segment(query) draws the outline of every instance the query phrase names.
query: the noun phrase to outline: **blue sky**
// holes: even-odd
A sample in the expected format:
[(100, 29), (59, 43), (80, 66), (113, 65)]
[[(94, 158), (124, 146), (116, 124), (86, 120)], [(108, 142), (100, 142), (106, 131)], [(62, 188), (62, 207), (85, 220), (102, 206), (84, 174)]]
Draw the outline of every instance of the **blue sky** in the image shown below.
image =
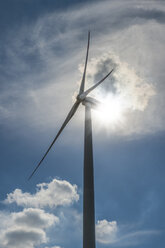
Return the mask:
[(1, 31), (0, 50), (0, 144), (1, 158), (0, 217), (1, 221), (0, 234), (0, 248), (61, 248), (82, 247), (82, 202), (84, 110), (81, 106), (31, 181), (26, 180), (54, 137), (72, 105), (81, 80), (86, 48), (88, 30), (91, 30), (91, 40), (86, 87), (90, 86), (104, 76), (111, 68), (115, 69), (113, 74), (91, 94), (108, 105), (106, 114), (101, 115), (97, 112), (93, 112), (93, 127), (95, 179), (96, 225), (97, 248), (117, 247), (164, 248), (165, 244), (165, 216), (164, 211), (165, 199), (164, 194), (165, 182), (164, 178), (165, 118), (164, 108), (165, 90), (164, 81), (165, 75), (164, 68), (165, 58), (164, 53), (165, 35), (164, 31), (165, 21), (165, 6), (163, 1), (130, 1), (124, 0), (110, 1), (63, 1), (21, 0), (11, 1), (0, 1), (0, 27)]

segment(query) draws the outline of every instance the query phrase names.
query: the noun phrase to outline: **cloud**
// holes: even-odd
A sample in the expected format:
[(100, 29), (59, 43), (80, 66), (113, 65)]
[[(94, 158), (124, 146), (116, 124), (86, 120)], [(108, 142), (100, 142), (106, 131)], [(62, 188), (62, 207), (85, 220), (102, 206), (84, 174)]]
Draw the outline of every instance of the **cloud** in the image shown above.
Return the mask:
[[(115, 64), (117, 66), (116, 70), (108, 88), (113, 94), (115, 89), (118, 95), (124, 96), (128, 109), (123, 114), (125, 120), (124, 124), (119, 122), (115, 129), (109, 126), (109, 130), (120, 135), (146, 134), (153, 133), (164, 130), (165, 118), (163, 109), (165, 92), (164, 81), (164, 70), (162, 65), (165, 63), (165, 58), (162, 52), (164, 45), (165, 38), (164, 31), (164, 23), (165, 9), (162, 3), (151, 2), (150, 6), (144, 2), (135, 1), (130, 4), (130, 1), (105, 1), (92, 4), (87, 4), (78, 8), (70, 9), (66, 12), (61, 12), (43, 15), (32, 25), (25, 25), (18, 30), (10, 31), (6, 41), (8, 45), (4, 47), (4, 51), (6, 58), (5, 62), (1, 67), (3, 74), (3, 86), (0, 95), (0, 102), (1, 122), (3, 123), (10, 119), (10, 123), (15, 123), (25, 121), (28, 126), (44, 128), (49, 130), (63, 121), (72, 103), (72, 95), (79, 86), (75, 83), (80, 81), (81, 75), (77, 70), (84, 61), (87, 29), (91, 29), (92, 33), (89, 64), (87, 70), (89, 86), (102, 76), (103, 76), (109, 65)], [(80, 112), (76, 119), (72, 124), (71, 131), (76, 132), (80, 124), (82, 118)], [(100, 86), (100, 91), (105, 92), (104, 86)]]
[(123, 246), (135, 246), (139, 244), (146, 243), (147, 239), (148, 239), (152, 236), (155, 235), (159, 235), (160, 233), (160, 231), (158, 230), (137, 230), (139, 231), (134, 231), (127, 234), (123, 235), (120, 237), (119, 238), (116, 244), (119, 244)]
[[(80, 220), (78, 212), (72, 209), (68, 208), (59, 208), (67, 205), (69, 207), (72, 203), (79, 200), (79, 196), (77, 192), (77, 186), (69, 183), (68, 181), (62, 180), (53, 179), (50, 183), (42, 183), (37, 185), (36, 193), (32, 194), (27, 192), (23, 193), (21, 189), (16, 189), (13, 193), (9, 193), (6, 198), (4, 202), (9, 209), (11, 203), (16, 203), (19, 208), (22, 207), (24, 209), (22, 211), (14, 212), (9, 213), (9, 212), (0, 211), (1, 226), (0, 227), (0, 247), (5, 248), (21, 248), (23, 243), (25, 248), (33, 248), (42, 244), (50, 248), (60, 248), (61, 246), (56, 245), (62, 243), (64, 232), (66, 237), (72, 234), (72, 228), (70, 225), (71, 221), (74, 229), (77, 225), (77, 231), (79, 228)], [(50, 213), (46, 212), (43, 208), (47, 208), (48, 206)], [(56, 210), (56, 216), (54, 213)], [(58, 206), (58, 209), (55, 208)]]
[(52, 246), (50, 247), (44, 247), (47, 248), (63, 248), (59, 246)]
[(42, 209), (38, 209), (28, 208), (29, 209), (25, 209), (21, 212), (19, 213), (13, 213), (12, 216), (13, 219), (16, 224), (24, 226), (36, 228), (38, 227), (42, 228), (46, 228), (54, 224), (59, 222), (59, 218), (51, 214), (45, 213)]
[[(114, 70), (109, 78), (105, 80), (101, 87), (98, 87), (92, 94), (93, 97), (99, 100), (103, 103), (103, 108), (94, 114), (100, 118), (97, 119), (98, 125), (101, 121), (109, 125), (109, 131), (114, 131), (114, 123), (115, 125), (115, 129), (118, 129), (121, 133), (126, 135), (131, 134), (134, 132), (138, 132), (139, 119), (138, 118), (133, 122), (134, 119), (132, 117), (135, 113), (142, 116), (145, 111), (148, 107), (152, 98), (156, 93), (154, 86), (143, 79), (137, 73), (131, 66), (124, 62), (120, 60), (120, 58), (115, 55), (111, 53), (106, 53), (100, 57), (91, 59), (91, 62), (88, 67), (89, 71), (87, 78), (87, 82), (93, 81), (97, 82), (102, 78), (113, 68)], [(105, 119), (101, 112), (105, 113), (106, 119)], [(128, 128), (129, 123), (132, 129)], [(107, 115), (109, 118), (109, 123), (107, 123), (108, 120)]]
[(54, 179), (49, 183), (42, 183), (37, 185), (37, 192), (34, 194), (26, 193), (28, 192), (23, 193), (21, 189), (15, 189), (13, 193), (9, 193), (6, 198), (4, 202), (8, 204), (13, 203), (15, 202), (18, 206), (29, 207), (41, 207), (39, 208), (49, 207), (51, 208), (59, 206), (67, 206), (71, 204), (79, 199), (79, 195), (77, 193), (77, 187), (76, 185), (72, 185), (68, 182), (64, 180), (60, 180)]
[[(116, 221), (112, 221), (110, 222), (104, 219), (104, 220), (97, 221), (96, 228), (96, 238), (99, 243), (107, 245), (108, 244), (110, 244), (116, 246), (135, 246), (139, 244), (145, 243), (147, 239), (148, 239), (150, 235), (159, 235), (160, 233), (161, 232), (157, 230), (131, 230), (133, 229), (132, 226), (126, 225), (120, 225), (118, 226)], [(135, 225), (134, 228), (135, 229)]]
[(22, 244), (24, 244), (24, 247), (28, 248), (33, 248), (35, 244), (35, 246), (46, 242), (46, 238), (45, 234), (43, 230), (30, 229), (30, 230), (22, 228), (14, 228), (16, 229), (11, 229), (7, 230), (4, 236), (4, 242), (3, 240), (4, 246), (5, 247), (12, 247), (10, 248), (17, 247), (22, 247)]
[(28, 208), (20, 212), (15, 212), (11, 213), (1, 212), (1, 216), (3, 216), (0, 229), (1, 232), (0, 237), (0, 243), (1, 247), (6, 248), (11, 248), (22, 247), (22, 245), (26, 248), (33, 248), (37, 245), (39, 245), (43, 243), (46, 243), (48, 240), (46, 233), (47, 228), (49, 228), (53, 225), (55, 225), (59, 223), (59, 219), (55, 215), (47, 213), (43, 210), (39, 209)]
[(101, 243), (108, 244), (115, 243), (117, 239), (117, 234), (118, 230), (117, 223), (116, 221), (108, 222), (108, 221), (104, 219), (105, 220), (97, 221), (96, 228), (96, 233), (97, 241)]
[(129, 16), (129, 17), (144, 18), (142, 19), (153, 20), (151, 19), (158, 21), (156, 22), (164, 23), (165, 21), (165, 12), (159, 9), (155, 9), (151, 7), (152, 8), (145, 9), (139, 6), (139, 8), (135, 8), (133, 12), (130, 11)]
[[(25, 248), (33, 248), (42, 244), (46, 244), (46, 248), (59, 248), (62, 246), (52, 246), (52, 244), (59, 244), (65, 247), (66, 241), (69, 246), (73, 241), (77, 245), (81, 239), (82, 229), (82, 214), (72, 208), (62, 208), (55, 209), (56, 206), (68, 206), (73, 202), (78, 200), (77, 187), (75, 187), (66, 181), (54, 179), (49, 183), (44, 183), (37, 185), (37, 191), (35, 194), (25, 193), (15, 191), (9, 194), (5, 202), (7, 204), (15, 202), (19, 206), (25, 207), (22, 211), (9, 213), (9, 212), (0, 211), (1, 226), (0, 227), (0, 246), (3, 248), (21, 248), (23, 243)], [(98, 220), (96, 224), (96, 236), (97, 242), (106, 245), (110, 244), (114, 246), (132, 246), (146, 242), (147, 238), (151, 235), (157, 235), (161, 232), (158, 230), (150, 230), (137, 228), (136, 226), (118, 224), (117, 221), (109, 221), (105, 219), (103, 220)], [(48, 207), (48, 205), (53, 213), (49, 213), (39, 207)], [(39, 199), (41, 198), (46, 199), (49, 203), (49, 205)], [(54, 198), (53, 202), (51, 202), (51, 198)], [(56, 216), (54, 213), (56, 210)], [(64, 235), (66, 239), (63, 239)]]

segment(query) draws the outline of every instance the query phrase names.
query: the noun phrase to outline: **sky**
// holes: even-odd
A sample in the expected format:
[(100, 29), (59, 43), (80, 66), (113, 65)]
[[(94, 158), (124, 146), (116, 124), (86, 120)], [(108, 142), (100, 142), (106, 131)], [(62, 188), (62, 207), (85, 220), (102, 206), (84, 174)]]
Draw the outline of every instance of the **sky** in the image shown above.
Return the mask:
[(57, 1), (45, 0), (0, 0), (0, 27), (1, 31), (0, 48), (0, 165), (0, 248), (65, 248), (82, 247), (82, 235), (83, 161), (84, 113), (84, 107), (80, 106), (75, 115), (63, 132), (39, 169), (29, 182), (28, 178), (55, 136), (74, 102), (81, 81), (86, 51), (88, 29), (91, 33), (91, 38), (86, 81), (86, 89), (96, 83), (113, 68), (113, 74), (89, 95), (102, 102), (99, 110), (92, 112), (93, 141), (94, 157), (96, 226), (96, 241), (97, 248), (116, 248), (123, 247), (148, 248), (165, 248), (165, 216), (164, 211), (165, 201), (164, 158), (165, 138), (165, 113), (164, 109), (165, 89), (164, 79), (165, 75), (164, 65), (165, 61), (164, 49), (165, 39), (165, 6), (164, 1), (131, 0), (90, 0), (63, 0)]

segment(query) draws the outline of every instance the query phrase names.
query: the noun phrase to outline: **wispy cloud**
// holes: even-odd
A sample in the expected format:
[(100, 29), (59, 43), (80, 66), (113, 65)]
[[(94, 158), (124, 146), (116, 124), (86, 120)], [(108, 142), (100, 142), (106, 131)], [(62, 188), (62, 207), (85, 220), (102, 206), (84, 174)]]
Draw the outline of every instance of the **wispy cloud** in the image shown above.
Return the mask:
[(63, 248), (59, 246), (54, 246), (48, 247), (48, 246), (44, 248)]
[[(164, 15), (165, 11), (161, 2), (156, 4), (153, 0), (149, 6), (144, 2), (135, 1), (131, 5), (129, 1), (120, 2), (104, 1), (105, 2), (86, 5), (80, 9), (70, 9), (66, 12), (48, 14), (44, 16), (31, 26), (26, 25), (15, 33), (11, 31), (8, 36), (4, 50), (6, 54), (6, 58), (5, 62), (1, 67), (4, 82), (0, 96), (1, 123), (5, 122), (7, 117), (11, 122), (24, 121), (30, 126), (44, 128), (54, 128), (55, 123), (57, 127), (63, 120), (72, 103), (72, 96), (77, 87), (76, 82), (79, 82), (81, 75), (77, 69), (84, 59), (86, 40), (86, 33), (89, 28), (92, 32), (92, 36), (89, 65), (87, 70), (89, 84), (93, 83), (102, 76), (107, 69), (109, 65), (115, 63), (114, 58), (118, 58), (116, 71), (112, 77), (114, 81), (110, 81), (111, 86), (107, 89), (113, 92), (115, 86), (119, 94), (124, 96), (129, 106), (130, 111), (124, 113), (126, 124), (122, 126), (119, 125), (110, 131), (114, 131), (118, 130), (118, 134), (123, 135), (153, 133), (159, 131), (164, 130), (164, 122), (165, 118), (163, 108), (165, 90), (164, 83), (164, 73), (163, 66), (165, 59), (162, 50), (165, 38), (164, 31)], [(73, 125), (74, 129), (79, 126), (81, 118), (79, 114)], [(100, 86), (101, 91), (105, 89)]]
[(114, 246), (120, 247), (125, 246), (135, 246), (146, 242), (150, 235), (159, 235), (160, 233), (160, 231), (156, 230), (148, 230), (142, 229), (138, 230), (134, 228), (130, 228), (135, 230), (130, 230), (130, 229), (129, 225), (118, 225), (116, 221), (110, 221), (110, 222), (104, 219), (97, 222), (96, 227), (96, 234), (97, 240), (98, 242), (106, 245), (110, 244)]

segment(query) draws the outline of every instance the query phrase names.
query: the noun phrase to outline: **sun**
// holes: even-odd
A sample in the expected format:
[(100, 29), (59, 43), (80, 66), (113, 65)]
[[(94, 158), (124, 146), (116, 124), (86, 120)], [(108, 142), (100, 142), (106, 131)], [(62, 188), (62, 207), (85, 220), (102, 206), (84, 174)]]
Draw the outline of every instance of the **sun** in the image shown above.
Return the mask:
[(125, 109), (125, 104), (124, 100), (121, 96), (121, 95), (108, 94), (107, 96), (99, 96), (99, 99), (101, 103), (98, 107), (97, 111), (95, 113), (96, 118), (100, 121), (106, 124), (117, 125), (122, 122), (124, 121), (124, 114), (126, 107)]

